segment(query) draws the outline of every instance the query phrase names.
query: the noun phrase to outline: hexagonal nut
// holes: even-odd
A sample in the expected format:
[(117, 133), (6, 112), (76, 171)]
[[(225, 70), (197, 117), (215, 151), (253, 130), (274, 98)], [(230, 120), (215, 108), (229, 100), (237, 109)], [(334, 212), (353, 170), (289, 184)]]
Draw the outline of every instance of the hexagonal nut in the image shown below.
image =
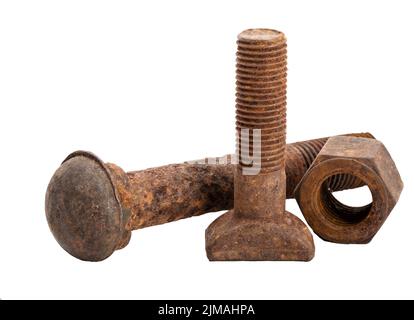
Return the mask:
[[(386, 148), (381, 142), (371, 139), (340, 136), (330, 138), (320, 152), (296, 188), (295, 197), (306, 220), (315, 233), (322, 239), (337, 243), (367, 243), (374, 237), (385, 221), (396, 204), (403, 188), (403, 183), (395, 164)], [(371, 204), (360, 207), (351, 207), (343, 204), (334, 197), (328, 186), (330, 179), (347, 179), (351, 176), (361, 179), (369, 187), (373, 199)]]

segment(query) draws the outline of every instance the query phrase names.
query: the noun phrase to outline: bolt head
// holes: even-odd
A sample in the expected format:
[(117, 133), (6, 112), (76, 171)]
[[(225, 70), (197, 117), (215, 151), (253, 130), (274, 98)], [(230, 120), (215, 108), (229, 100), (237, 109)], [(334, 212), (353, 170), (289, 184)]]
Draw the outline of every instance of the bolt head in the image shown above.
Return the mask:
[(205, 234), (206, 240), (206, 250), (207, 256), (210, 261), (309, 261), (313, 259), (315, 252), (315, 248), (312, 235), (306, 225), (298, 218), (292, 214), (286, 211), (282, 214), (273, 216), (275, 218), (259, 219), (255, 219), (240, 217), (234, 213), (233, 209), (226, 213), (214, 221), (207, 229)]
[(46, 216), (50, 229), (58, 243), (69, 253), (78, 259), (89, 261), (100, 261), (108, 257), (129, 238), (130, 232), (124, 231), (122, 220), (123, 213), (118, 196), (109, 172), (102, 161), (93, 154), (82, 151), (78, 151), (68, 156), (53, 176), (47, 188), (45, 206)]

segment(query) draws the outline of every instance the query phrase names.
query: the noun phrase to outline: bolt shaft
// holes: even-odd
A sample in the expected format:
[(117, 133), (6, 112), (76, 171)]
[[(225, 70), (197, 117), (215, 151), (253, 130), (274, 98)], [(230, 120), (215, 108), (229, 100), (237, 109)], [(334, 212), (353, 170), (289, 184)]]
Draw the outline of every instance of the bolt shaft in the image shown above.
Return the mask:
[[(285, 171), (286, 127), (286, 105), (287, 49), (285, 36), (280, 32), (262, 29), (254, 29), (242, 32), (238, 39), (237, 63), (236, 116), (237, 144), (237, 154), (239, 162), (235, 175), (235, 214), (251, 218), (259, 216), (269, 218), (284, 213), (286, 193)], [(243, 132), (249, 131), (249, 139), (243, 139)], [(255, 142), (255, 130), (260, 133), (260, 139)], [(250, 176), (249, 171), (254, 172)], [(251, 161), (246, 163), (246, 159)]]
[(147, 227), (166, 223), (210, 212), (223, 210), (232, 207), (233, 201), (233, 172), (231, 164), (220, 166), (183, 164), (174, 164), (138, 171), (124, 173), (122, 169), (115, 164), (107, 163), (106, 165), (110, 172), (119, 195), (121, 204), (125, 212), (128, 212), (128, 220), (125, 224), (125, 228), (130, 231)]

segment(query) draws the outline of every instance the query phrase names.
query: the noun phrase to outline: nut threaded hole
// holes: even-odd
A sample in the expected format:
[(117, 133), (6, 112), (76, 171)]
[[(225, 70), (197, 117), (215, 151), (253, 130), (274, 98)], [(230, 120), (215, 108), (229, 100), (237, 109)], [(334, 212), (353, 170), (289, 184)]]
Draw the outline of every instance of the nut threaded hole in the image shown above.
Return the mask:
[(335, 175), (327, 178), (322, 184), (320, 190), (320, 197), (322, 205), (322, 214), (329, 220), (337, 224), (348, 225), (357, 224), (366, 219), (370, 212), (372, 207), (372, 191), (366, 186), (351, 190), (346, 191), (347, 195), (355, 194), (358, 193), (358, 198), (368, 199), (369, 204), (356, 206), (344, 204), (344, 195), (341, 194), (341, 200), (339, 200), (339, 195), (331, 186), (333, 181), (340, 179), (358, 179), (357, 177), (349, 175)]

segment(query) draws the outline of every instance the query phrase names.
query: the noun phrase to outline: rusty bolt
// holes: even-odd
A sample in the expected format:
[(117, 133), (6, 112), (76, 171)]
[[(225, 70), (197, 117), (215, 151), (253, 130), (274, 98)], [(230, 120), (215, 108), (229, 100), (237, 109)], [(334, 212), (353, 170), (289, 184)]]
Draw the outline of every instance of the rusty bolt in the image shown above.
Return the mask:
[(225, 197), (233, 187), (231, 166), (226, 174), (221, 166), (203, 166), (183, 164), (170, 165), (157, 168), (125, 173), (120, 167), (110, 163), (104, 163), (92, 153), (81, 151), (70, 154), (52, 177), (47, 190), (45, 209), (49, 226), (58, 243), (70, 254), (82, 260), (99, 261), (108, 257), (116, 250), (124, 247), (128, 244), (132, 230), (165, 223), (211, 211), (218, 211), (225, 207), (229, 207), (231, 199)]
[[(396, 204), (403, 188), (403, 184), (394, 162), (383, 144), (376, 140), (351, 137), (333, 137), (328, 140), (297, 187), (296, 192), (296, 198), (305, 218), (315, 233), (324, 240), (339, 243), (359, 244), (368, 243), (378, 231)], [(336, 175), (351, 175), (364, 182), (370, 189), (373, 200), (371, 204), (360, 207), (349, 207), (338, 201), (332, 194), (332, 190), (329, 185)]]
[[(79, 151), (69, 155), (51, 179), (46, 196), (46, 213), (51, 230), (57, 240), (64, 249), (79, 259), (97, 261), (105, 259), (116, 249), (120, 249), (127, 244), (132, 230), (165, 223), (214, 211), (233, 209), (233, 167), (230, 155), (217, 159), (217, 165), (201, 164), (194, 164), (202, 161), (192, 161), (186, 164), (175, 164), (138, 171), (125, 173), (118, 167), (112, 164), (105, 164), (92, 153)], [(320, 138), (287, 145), (286, 171), (288, 196), (292, 198), (294, 189), (328, 138)], [(362, 182), (344, 177), (336, 180), (332, 187), (336, 191), (360, 186)], [(351, 135), (373, 138), (368, 132)]]
[[(209, 260), (289, 260), (310, 261), (314, 255), (314, 245), (312, 235), (304, 223), (298, 218), (285, 210), (286, 189), (285, 174), (286, 90), (287, 58), (286, 39), (283, 33), (267, 29), (249, 29), (238, 35), (237, 66), (236, 121), (237, 135), (237, 155), (240, 162), (235, 169), (234, 194), (234, 208), (214, 221), (206, 230), (206, 250)], [(251, 174), (256, 168), (244, 160), (251, 155), (260, 162), (258, 174)], [(247, 139), (248, 148), (243, 146), (243, 131), (247, 128), (251, 134)], [(255, 132), (260, 132), (260, 143), (254, 143)]]

